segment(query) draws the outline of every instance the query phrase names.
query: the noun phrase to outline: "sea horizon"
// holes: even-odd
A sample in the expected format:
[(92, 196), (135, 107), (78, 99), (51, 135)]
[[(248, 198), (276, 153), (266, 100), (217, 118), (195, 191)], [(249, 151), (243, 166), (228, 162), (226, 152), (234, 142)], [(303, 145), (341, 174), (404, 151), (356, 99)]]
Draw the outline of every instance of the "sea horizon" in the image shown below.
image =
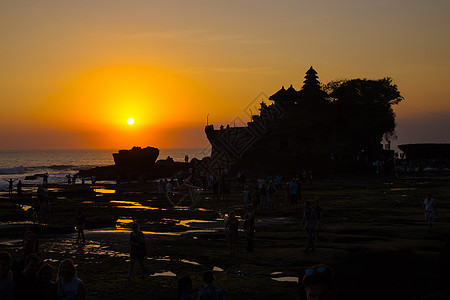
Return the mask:
[[(36, 174), (49, 173), (49, 183), (62, 183), (66, 182), (65, 176), (69, 174), (73, 175), (82, 170), (103, 166), (114, 165), (113, 153), (119, 151), (114, 149), (66, 149), (44, 150), (35, 150), (26, 149), (22, 150), (0, 150), (0, 190), (6, 189), (8, 185), (7, 180), (11, 179), (20, 180), (24, 183), (31, 184), (38, 184), (42, 181), (41, 177), (35, 180), (25, 180), (26, 176), (31, 176)], [(194, 158), (201, 159), (206, 156), (210, 156), (210, 148), (166, 148), (160, 149), (158, 160), (165, 159), (169, 156), (176, 161), (184, 161), (186, 154), (190, 159)]]

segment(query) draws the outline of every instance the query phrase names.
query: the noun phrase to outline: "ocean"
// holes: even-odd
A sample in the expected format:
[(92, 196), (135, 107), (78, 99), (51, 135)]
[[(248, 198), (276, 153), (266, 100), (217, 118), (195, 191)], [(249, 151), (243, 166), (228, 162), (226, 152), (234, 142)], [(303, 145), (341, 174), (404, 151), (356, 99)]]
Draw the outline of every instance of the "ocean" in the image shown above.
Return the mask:
[[(41, 176), (34, 180), (25, 180), (26, 176), (45, 173), (49, 174), (48, 183), (65, 183), (67, 174), (74, 174), (81, 170), (88, 169), (100, 166), (115, 165), (112, 154), (118, 152), (118, 150), (104, 149), (88, 149), (84, 150), (20, 150), (16, 151), (4, 150), (0, 150), (0, 190), (6, 190), (9, 183), (4, 180), (14, 179), (21, 180), (25, 184), (39, 184), (43, 182)], [(210, 149), (201, 149), (191, 148), (189, 149), (160, 149), (160, 153), (158, 159), (164, 159), (168, 156), (172, 157), (175, 161), (184, 161), (185, 155), (188, 155), (190, 159), (195, 157), (199, 159), (210, 155)], [(18, 183), (15, 181), (14, 186)]]

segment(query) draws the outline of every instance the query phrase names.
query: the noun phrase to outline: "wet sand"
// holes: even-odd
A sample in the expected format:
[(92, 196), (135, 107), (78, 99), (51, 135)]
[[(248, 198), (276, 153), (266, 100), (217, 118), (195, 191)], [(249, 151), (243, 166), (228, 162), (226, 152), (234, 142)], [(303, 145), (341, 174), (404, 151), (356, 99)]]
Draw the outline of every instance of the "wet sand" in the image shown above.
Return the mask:
[[(155, 193), (156, 187), (153, 183), (125, 183), (118, 187), (110, 184), (95, 186), (52, 186), (48, 193), (51, 204), (50, 223), (40, 229), (41, 251), (43, 259), (55, 265), (66, 257), (74, 259), (81, 279), (85, 282), (89, 299), (177, 299), (177, 279), (184, 275), (190, 275), (193, 280), (193, 295), (203, 286), (201, 280), (204, 270), (214, 270), (217, 285), (223, 288), (228, 299), (299, 299), (297, 280), (303, 269), (317, 263), (327, 263), (336, 269), (340, 299), (440, 299), (436, 298), (419, 298), (436, 293), (445, 296), (445, 277), (441, 273), (442, 268), (448, 267), (450, 252), (444, 249), (450, 230), (450, 194), (449, 177), (432, 177), (399, 179), (345, 178), (319, 181), (303, 186), (302, 199), (312, 201), (319, 198), (325, 214), (315, 252), (303, 254), (306, 238), (304, 232), (299, 230), (300, 211), (285, 207), (284, 189), (276, 192), (276, 209), (257, 210), (255, 253), (246, 253), (245, 234), (241, 231), (236, 253), (229, 254), (225, 240), (223, 215), (230, 209), (235, 209), (238, 216), (243, 216), (242, 191), (235, 183), (226, 199), (215, 199), (206, 191), (198, 195), (199, 203), (191, 210), (189, 198), (174, 208), (163, 195)], [(3, 195), (1, 221), (14, 220), (15, 224), (0, 224), (1, 240), (0, 249), (10, 251), (17, 260), (21, 257), (21, 238), (28, 223), (20, 223), (29, 220), (29, 212), (20, 210)], [(145, 261), (148, 274), (142, 279), (137, 275), (130, 280), (126, 279), (129, 253), (128, 238), (131, 220), (137, 221), (146, 235), (148, 256)], [(421, 208), (426, 192), (431, 192), (439, 205), (439, 213), (432, 233), (427, 232)], [(73, 226), (76, 210), (81, 207), (87, 219), (86, 244), (77, 244)], [(134, 271), (141, 272), (137, 264)], [(31, 188), (27, 196), (33, 196)]]

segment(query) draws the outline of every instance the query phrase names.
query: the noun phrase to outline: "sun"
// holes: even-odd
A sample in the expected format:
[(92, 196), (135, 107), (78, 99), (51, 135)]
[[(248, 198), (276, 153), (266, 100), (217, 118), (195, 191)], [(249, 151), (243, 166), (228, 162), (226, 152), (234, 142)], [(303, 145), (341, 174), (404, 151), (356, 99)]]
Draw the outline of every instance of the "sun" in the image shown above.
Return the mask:
[(134, 120), (133, 118), (128, 118), (127, 122), (129, 125), (133, 125), (135, 121)]

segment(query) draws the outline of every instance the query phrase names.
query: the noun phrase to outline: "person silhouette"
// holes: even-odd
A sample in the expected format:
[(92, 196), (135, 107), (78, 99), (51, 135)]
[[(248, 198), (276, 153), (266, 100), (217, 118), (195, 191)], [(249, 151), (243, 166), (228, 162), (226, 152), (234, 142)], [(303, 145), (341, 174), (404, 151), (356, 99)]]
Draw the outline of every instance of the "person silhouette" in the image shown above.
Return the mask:
[(53, 300), (57, 300), (56, 287), (56, 282), (53, 280), (55, 272), (55, 268), (48, 263), (44, 263), (40, 268), (37, 274), (38, 292), (37, 299), (42, 300), (46, 299)]
[(57, 299), (73, 299), (86, 300), (86, 294), (85, 287), (83, 283), (76, 275), (76, 269), (74, 263), (71, 259), (65, 258), (61, 263), (58, 269), (58, 279), (56, 283), (57, 289)]
[(0, 299), (14, 299), (14, 286), (12, 268), (12, 259), (11, 255), (7, 252), (0, 252)]
[(65, 176), (67, 178), (67, 182), (69, 186), (70, 185), (72, 181), (71, 179), (71, 175), (69, 174)]
[(85, 243), (85, 239), (84, 232), (86, 220), (85, 216), (82, 213), (81, 209), (80, 208), (77, 212), (76, 221), (76, 229), (78, 234), (77, 241), (78, 242), (81, 238), (82, 240), (82, 242)]
[(318, 299), (329, 300), (336, 300), (337, 290), (335, 280), (334, 270), (329, 266), (322, 264), (318, 264), (304, 270), (304, 274), (299, 282), (299, 289), (303, 288), (307, 300), (314, 300)]
[(20, 179), (17, 184), (17, 194), (19, 198), (22, 196), (22, 182)]
[(10, 178), (9, 180), (5, 179), (3, 179), (9, 183), (8, 190), (9, 191), (9, 195), (11, 195), (13, 191), (13, 184), (16, 180), (17, 182), (17, 179), (14, 179)]
[(436, 201), (432, 198), (430, 194), (428, 193), (423, 203), (422, 207), (425, 211), (425, 219), (427, 223), (428, 227), (428, 232), (431, 232), (431, 229), (433, 225), (435, 214), (436, 216)]
[(219, 287), (213, 285), (214, 277), (214, 275), (212, 271), (206, 271), (203, 275), (203, 280), (205, 283), (205, 287), (204, 287), (199, 291), (197, 299), (200, 300), (210, 300), (208, 299), (217, 300), (224, 300), (225, 298), (223, 292), (223, 290)]
[(178, 299), (181, 300), (194, 300), (194, 299), (190, 294), (191, 289), (192, 291), (192, 279), (189, 277), (191, 276), (184, 276), (178, 280)]
[(131, 249), (130, 252), (130, 260), (129, 267), (128, 278), (131, 278), (136, 260), (137, 260), (140, 265), (142, 269), (142, 273), (141, 277), (142, 279), (145, 275), (144, 257), (147, 256), (146, 249), (145, 238), (144, 234), (140, 230), (138, 223), (132, 223), (132, 231), (130, 234), (129, 241)]
[(45, 187), (48, 183), (48, 179), (49, 175), (48, 173), (44, 173), (43, 176), (43, 184)]
[(225, 223), (225, 227), (226, 237), (230, 254), (234, 253), (238, 239), (238, 235), (239, 221), (236, 217), (234, 211), (230, 211), (227, 218)]
[(254, 252), (254, 246), (253, 242), (255, 231), (255, 215), (254, 206), (250, 203), (247, 207), (247, 211), (244, 217), (244, 226), (243, 226), (246, 233), (247, 245), (247, 252)]

